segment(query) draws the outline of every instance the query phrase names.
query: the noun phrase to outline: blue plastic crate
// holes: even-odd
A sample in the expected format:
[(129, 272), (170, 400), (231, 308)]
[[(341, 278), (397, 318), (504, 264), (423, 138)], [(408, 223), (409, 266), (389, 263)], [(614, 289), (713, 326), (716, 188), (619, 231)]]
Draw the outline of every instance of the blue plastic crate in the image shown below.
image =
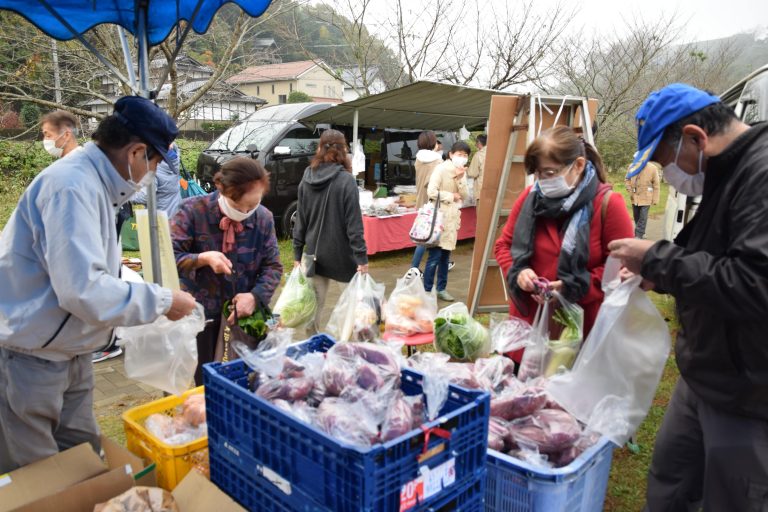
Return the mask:
[[(210, 460), (211, 480), (225, 492), (249, 510), (263, 512), (327, 512), (328, 508), (318, 503), (311, 497), (297, 489), (289, 489), (284, 482), (274, 482), (264, 477), (258, 464), (245, 454), (235, 455), (227, 448), (212, 448), (210, 452)], [(445, 512), (461, 511), (468, 512), (484, 512), (486, 472), (478, 471), (472, 479), (454, 484), (449, 491), (441, 494), (429, 503), (427, 510)], [(293, 499), (285, 500), (285, 491), (293, 494)], [(426, 510), (419, 507), (409, 510)]]
[[(447, 402), (438, 419), (425, 427), (439, 427), (452, 433), (449, 440), (431, 434), (427, 447), (427, 456), (418, 460), (424, 448), (424, 432), (417, 430), (384, 444), (365, 449), (343, 444), (315, 428), (285, 414), (247, 389), (248, 368), (241, 360), (224, 364), (212, 363), (204, 366), (211, 479), (237, 500), (252, 510), (324, 510), (336, 512), (399, 510), (401, 489), (420, 475), (425, 468), (433, 469), (453, 459), (455, 464), (455, 483), (410, 511), (432, 509), (437, 503), (455, 498), (459, 489), (484, 478), (489, 412), (489, 394), (451, 386)], [(310, 351), (327, 351), (335, 342), (321, 334), (293, 347), (289, 354), (295, 357)], [(403, 370), (401, 388), (406, 395), (422, 393), (420, 373)], [(263, 482), (269, 486), (268, 500), (249, 496), (248, 483)], [(239, 473), (231, 487), (228, 482), (233, 472)], [(469, 498), (465, 510), (472, 510)]]
[(552, 469), (540, 468), (498, 452), (489, 450), (487, 458), (487, 474), (485, 508), (486, 512), (598, 512), (602, 511), (606, 493), (614, 446), (608, 439), (603, 438), (570, 464), (561, 468)]

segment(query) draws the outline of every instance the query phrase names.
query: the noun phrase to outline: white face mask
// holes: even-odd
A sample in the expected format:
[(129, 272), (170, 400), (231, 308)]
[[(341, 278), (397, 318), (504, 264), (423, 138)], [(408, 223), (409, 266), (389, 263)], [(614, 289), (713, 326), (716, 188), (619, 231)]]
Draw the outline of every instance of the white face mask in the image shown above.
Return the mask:
[(246, 212), (242, 212), (236, 209), (229, 204), (229, 200), (224, 196), (220, 194), (218, 200), (218, 204), (220, 209), (223, 214), (232, 220), (236, 222), (241, 222), (247, 219), (253, 215), (257, 209), (258, 205), (250, 211)]
[(467, 157), (459, 156), (454, 156), (450, 158), (452, 162), (456, 167), (464, 167), (469, 159)]
[(44, 139), (43, 142), (44, 149), (52, 156), (55, 158), (60, 158), (63, 152), (63, 148), (64, 147), (60, 148), (56, 146), (56, 141), (62, 137), (66, 132), (64, 132), (54, 139)]
[(545, 179), (539, 179), (538, 182), (539, 189), (542, 195), (548, 198), (560, 198), (565, 197), (572, 193), (576, 185), (569, 185), (565, 178), (574, 164), (572, 164), (566, 172), (558, 176)]
[(699, 150), (698, 165), (698, 169), (696, 175), (691, 175), (680, 168), (677, 162), (682, 145), (683, 139), (681, 138), (678, 144), (674, 161), (663, 168), (664, 176), (668, 183), (679, 192), (687, 196), (697, 196), (702, 195), (704, 188), (705, 175), (702, 171), (703, 151)]
[[(155, 171), (148, 171), (142, 178), (139, 182), (135, 182), (132, 175), (132, 171), (130, 163), (128, 165), (128, 170), (129, 178), (128, 182), (133, 188), (135, 192), (139, 192), (153, 182), (155, 178)], [(149, 164), (148, 157), (145, 151), (145, 158), (146, 168), (149, 169)]]

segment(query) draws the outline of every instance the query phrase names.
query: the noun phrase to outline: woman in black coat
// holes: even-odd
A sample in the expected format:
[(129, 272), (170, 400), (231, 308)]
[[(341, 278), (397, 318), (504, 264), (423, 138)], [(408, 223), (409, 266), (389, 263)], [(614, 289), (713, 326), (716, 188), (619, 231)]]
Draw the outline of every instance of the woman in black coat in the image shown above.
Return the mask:
[(317, 310), (310, 331), (315, 333), (320, 331), (319, 322), (329, 285), (333, 281), (348, 283), (357, 271), (366, 273), (368, 269), (367, 249), (364, 237), (362, 217), (359, 205), (358, 187), (352, 174), (347, 145), (343, 133), (330, 129), (324, 131), (320, 138), (318, 150), (310, 165), (305, 171), (298, 189), (298, 209), (293, 233), (294, 267), (299, 266), (304, 256), (305, 264), (314, 261), (313, 281), (317, 294)]

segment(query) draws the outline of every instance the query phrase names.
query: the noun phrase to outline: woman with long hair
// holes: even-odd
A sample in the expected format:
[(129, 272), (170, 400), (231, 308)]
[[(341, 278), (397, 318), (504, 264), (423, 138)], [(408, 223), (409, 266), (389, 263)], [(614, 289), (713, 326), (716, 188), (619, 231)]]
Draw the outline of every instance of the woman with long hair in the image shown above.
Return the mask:
[(348, 154), (348, 147), (343, 134), (336, 130), (328, 129), (322, 133), (317, 151), (310, 165), (305, 171), (298, 190), (298, 209), (293, 233), (294, 267), (301, 265), (303, 255), (311, 256), (314, 272), (312, 277), (317, 294), (317, 309), (314, 321), (310, 328), (312, 332), (320, 332), (319, 323), (328, 289), (332, 281), (348, 283), (357, 271), (368, 272), (367, 248), (364, 238), (362, 215), (359, 205), (359, 194), (356, 181), (351, 173), (351, 164)]
[[(202, 384), (202, 364), (213, 361), (220, 329), (223, 303), (230, 298), (240, 318), (248, 317), (260, 306), (268, 306), (281, 278), (283, 269), (280, 259), (272, 213), (261, 204), (261, 199), (269, 191), (269, 174), (258, 161), (245, 157), (239, 157), (224, 163), (213, 179), (217, 190), (210, 194), (185, 199), (171, 223), (171, 234), (182, 289), (189, 291), (204, 308), (207, 322), (204, 330), (197, 335), (198, 355), (198, 366), (195, 376), (196, 385)], [(227, 319), (231, 324), (234, 320), (234, 313)]]
[[(601, 283), (605, 262), (609, 253), (607, 246), (612, 240), (633, 237), (633, 227), (622, 195), (611, 192), (601, 158), (596, 149), (569, 127), (558, 127), (543, 132), (527, 149), (524, 162), (527, 173), (535, 176), (537, 181), (522, 192), (516, 201), (501, 235), (495, 244), (495, 257), (505, 275), (511, 295), (510, 315), (532, 322), (537, 308), (534, 282), (540, 277), (549, 280), (553, 289), (558, 291), (568, 300), (579, 304), (584, 309), (584, 337), (591, 329), (603, 298)], [(512, 357), (519, 362), (522, 355), (521, 350)]]

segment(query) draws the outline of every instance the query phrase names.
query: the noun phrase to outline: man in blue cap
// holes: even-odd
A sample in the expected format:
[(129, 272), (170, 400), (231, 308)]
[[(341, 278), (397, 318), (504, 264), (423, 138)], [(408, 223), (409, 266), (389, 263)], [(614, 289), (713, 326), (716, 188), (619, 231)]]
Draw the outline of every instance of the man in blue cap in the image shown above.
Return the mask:
[(192, 312), (196, 303), (190, 294), (147, 283), (126, 283), (119, 278), (121, 254), (115, 220), (117, 210), (153, 177), (156, 166), (165, 156), (178, 131), (173, 120), (151, 101), (138, 97), (126, 97), (116, 101), (114, 113), (101, 121), (90, 142), (83, 149), (53, 163), (39, 174), (27, 188), (0, 237), (0, 415), (0, 474), (88, 441), (99, 451), (99, 437), (93, 410), (93, 374), (91, 353), (109, 344), (114, 327), (147, 324), (164, 315), (174, 321)]
[(662, 164), (667, 180), (685, 195), (703, 195), (698, 211), (674, 242), (625, 239), (609, 243), (612, 256), (619, 257), (629, 271), (643, 275), (645, 287), (674, 296), (681, 326), (675, 346), (676, 359), (682, 378), (678, 381), (657, 438), (648, 479), (646, 510), (653, 511), (725, 511), (768, 510), (768, 217), (768, 122), (749, 127), (715, 96), (683, 84), (673, 84), (651, 94), (637, 112), (638, 150), (628, 176), (642, 169), (649, 158)]

